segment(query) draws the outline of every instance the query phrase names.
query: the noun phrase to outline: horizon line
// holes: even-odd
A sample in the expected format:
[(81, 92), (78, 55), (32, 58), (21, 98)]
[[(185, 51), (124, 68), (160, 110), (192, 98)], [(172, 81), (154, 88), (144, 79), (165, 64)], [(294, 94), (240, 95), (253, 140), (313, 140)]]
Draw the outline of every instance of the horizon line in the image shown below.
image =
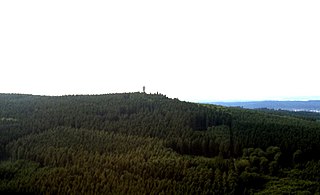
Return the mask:
[[(260, 99), (262, 98), (256, 99), (226, 99), (228, 98), (222, 99), (203, 100), (199, 99), (188, 99), (177, 97), (172, 97), (172, 99), (176, 98), (182, 100), (182, 101), (186, 101), (198, 103), (222, 103), (243, 102), (255, 102), (276, 101), (320, 101), (320, 96), (294, 96), (290, 97), (286, 97), (270, 98)], [(59, 94), (54, 94), (56, 95), (50, 94), (42, 94), (22, 93), (10, 92), (8, 93), (4, 92), (0, 92), (0, 94), (17, 95), (23, 95), (42, 96), (54, 97), (69, 96), (75, 96), (80, 95), (78, 96), (85, 95), (102, 95), (115, 94), (136, 93), (156, 94), (163, 95), (167, 95), (160, 92), (156, 93), (139, 91), (132, 91), (130, 92), (120, 92), (100, 93), (79, 93)]]

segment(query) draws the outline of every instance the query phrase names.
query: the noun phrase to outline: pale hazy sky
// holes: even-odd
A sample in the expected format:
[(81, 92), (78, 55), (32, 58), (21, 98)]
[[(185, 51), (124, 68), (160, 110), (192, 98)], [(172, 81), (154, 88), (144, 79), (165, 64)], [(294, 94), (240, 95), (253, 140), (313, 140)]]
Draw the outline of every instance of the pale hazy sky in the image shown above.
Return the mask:
[(320, 1), (273, 0), (231, 1), (148, 0), (82, 1), (56, 0), (52, 1), (38, 0), (2, 0), (0, 6), (0, 93), (22, 93), (48, 95), (83, 94), (97, 94), (141, 91), (144, 84), (147, 92), (159, 92), (171, 97), (189, 101), (214, 100), (247, 100), (280, 99), (294, 97), (320, 96), (319, 86), (320, 82)]

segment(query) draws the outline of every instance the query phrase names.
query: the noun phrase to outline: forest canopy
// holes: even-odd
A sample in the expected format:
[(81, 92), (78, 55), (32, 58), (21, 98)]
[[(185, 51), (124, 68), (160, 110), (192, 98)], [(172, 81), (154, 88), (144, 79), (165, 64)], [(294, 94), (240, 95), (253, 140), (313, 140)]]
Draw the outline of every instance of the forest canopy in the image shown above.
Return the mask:
[(239, 108), (229, 108), (221, 106), (191, 103), (169, 98), (160, 94), (132, 93), (120, 94), (60, 96), (41, 96), (14, 94), (0, 94), (0, 192), (26, 192), (39, 194), (46, 193), (55, 194), (59, 193), (120, 194), (247, 194), (301, 193), (312, 194), (320, 191), (320, 123), (307, 113), (278, 112), (261, 110), (250, 110)]

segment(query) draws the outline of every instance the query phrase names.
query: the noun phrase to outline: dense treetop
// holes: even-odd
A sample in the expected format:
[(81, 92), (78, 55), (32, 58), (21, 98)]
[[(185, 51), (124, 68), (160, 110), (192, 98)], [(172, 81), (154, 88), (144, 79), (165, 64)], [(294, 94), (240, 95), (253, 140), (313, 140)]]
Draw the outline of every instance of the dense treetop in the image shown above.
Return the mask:
[(132, 93), (121, 94), (58, 96), (40, 96), (13, 94), (0, 94), (0, 191), (7, 192), (56, 193), (72, 193), (143, 194), (147, 193), (156, 194), (178, 193), (183, 194), (212, 194), (291, 193), (295, 192), (312, 193), (319, 192), (320, 140), (320, 124), (314, 116), (307, 113), (278, 112), (266, 110), (249, 110), (238, 108), (228, 108), (220, 106), (190, 103), (168, 98), (160, 94)]

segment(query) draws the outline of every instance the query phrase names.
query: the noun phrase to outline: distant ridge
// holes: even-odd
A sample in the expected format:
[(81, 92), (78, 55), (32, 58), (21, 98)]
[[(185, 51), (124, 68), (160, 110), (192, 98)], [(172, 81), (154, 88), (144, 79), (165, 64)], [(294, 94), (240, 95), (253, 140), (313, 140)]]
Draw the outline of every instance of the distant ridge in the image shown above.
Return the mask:
[(265, 108), (279, 110), (279, 109), (293, 111), (305, 111), (316, 112), (320, 112), (320, 100), (310, 100), (308, 101), (258, 101), (238, 102), (210, 102), (210, 104), (214, 104), (231, 107), (241, 107), (251, 109)]

